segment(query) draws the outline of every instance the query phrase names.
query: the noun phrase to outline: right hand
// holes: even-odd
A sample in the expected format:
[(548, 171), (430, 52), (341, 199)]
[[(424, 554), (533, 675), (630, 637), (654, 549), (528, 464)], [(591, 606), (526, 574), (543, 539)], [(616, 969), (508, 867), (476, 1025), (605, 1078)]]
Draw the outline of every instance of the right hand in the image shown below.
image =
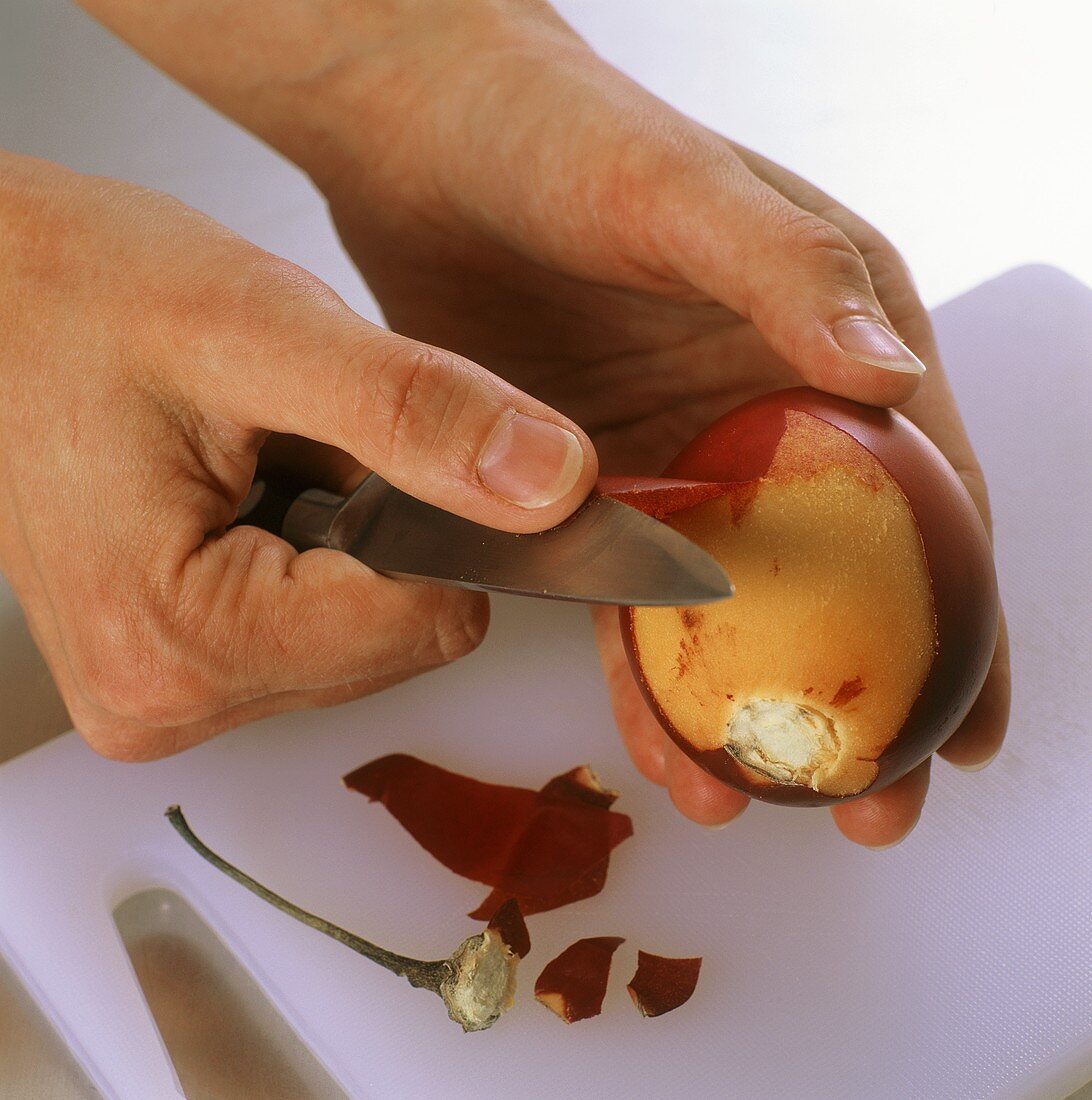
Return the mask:
[[(296, 130), (328, 137), (300, 159), (326, 191), (343, 240), (387, 314), (401, 331), (475, 357), (565, 411), (587, 429), (608, 472), (653, 474), (714, 419), (753, 396), (803, 382), (874, 406), (896, 404), (936, 443), (959, 473), (989, 526), (986, 486), (942, 367), (927, 313), (901, 257), (877, 231), (835, 200), (780, 166), (696, 124), (605, 63), (542, 5), (489, 6), (456, 0), (460, 19), (446, 18), (447, 5), (412, 5), (413, 32), (392, 37), (379, 65), (374, 49), (318, 71), (333, 75), (321, 85), (325, 124)], [(706, 825), (724, 824), (746, 807), (746, 797), (709, 776), (669, 740), (635, 682), (613, 612), (595, 610), (600, 651), (620, 732), (638, 770), (666, 788), (681, 813)], [(839, 829), (856, 843), (882, 848), (906, 836), (920, 815), (928, 784), (928, 761), (882, 791), (831, 808)], [(973, 709), (938, 755), (962, 767), (981, 768), (999, 751), (1010, 707), (1008, 657), (1003, 625), (991, 671)]]
[(367, 466), (420, 499), (499, 529), (524, 532), (551, 527), (573, 511), (595, 482), (596, 458), (589, 440), (571, 421), (460, 356), (397, 336), (358, 317), (325, 284), (163, 195), (113, 181), (83, 177), (40, 161), (0, 153), (0, 493), (0, 568), (11, 583), (76, 725), (93, 748), (112, 759), (149, 759), (175, 752), (243, 722), (279, 711), (335, 703), (366, 694), (466, 653), (483, 637), (488, 604), (481, 594), (387, 579), (337, 551), (299, 553), (271, 534), (244, 525), (225, 531), (252, 482), (260, 449), (271, 431), (318, 441), (310, 474), (317, 482)]

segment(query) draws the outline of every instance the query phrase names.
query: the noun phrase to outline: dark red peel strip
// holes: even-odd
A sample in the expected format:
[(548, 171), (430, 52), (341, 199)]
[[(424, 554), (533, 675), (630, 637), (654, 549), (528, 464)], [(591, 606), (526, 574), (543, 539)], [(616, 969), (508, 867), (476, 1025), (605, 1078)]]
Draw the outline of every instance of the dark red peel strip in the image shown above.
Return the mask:
[(726, 483), (664, 478), (647, 478), (610, 476), (599, 478), (596, 484), (596, 491), (658, 519), (722, 496), (729, 492), (732, 486)]
[(603, 788), (595, 774), (589, 766), (581, 765), (548, 781), (540, 790), (541, 794), (562, 797), (566, 797), (608, 810), (618, 798), (619, 792)]
[[(523, 897), (520, 902), (521, 910), (525, 916), (530, 916), (595, 896), (604, 889), (609, 863), (609, 854), (583, 874), (574, 878), (566, 885), (560, 885), (547, 896)], [(474, 920), (483, 920), (501, 904), (503, 899), (510, 897), (505, 891), (495, 889), (468, 915)]]
[[(521, 896), (521, 908), (526, 917), (594, 896), (604, 888), (612, 848), (632, 834), (632, 826), (627, 815), (615, 814), (609, 817), (588, 819), (588, 827), (601, 836), (605, 829), (608, 835), (603, 839), (604, 855), (584, 871), (573, 875), (567, 883), (556, 882), (556, 888), (545, 895)], [(573, 801), (608, 810), (618, 796), (618, 792), (603, 788), (594, 772), (585, 764), (552, 779), (539, 792), (540, 796)], [(485, 919), (508, 894), (502, 889), (494, 889), (470, 915), (471, 919)], [(520, 859), (524, 848), (533, 846), (539, 839), (538, 834), (530, 830), (520, 847)], [(590, 844), (598, 841), (589, 835), (586, 839)]]
[(497, 908), (489, 922), (487, 927), (497, 932), (512, 952), (520, 958), (524, 958), (529, 953), (531, 944), (528, 930), (518, 903), (515, 899), (509, 899)]
[(600, 1013), (605, 995), (613, 954), (624, 939), (620, 937), (593, 937), (576, 941), (546, 965), (535, 984), (535, 997), (566, 1022), (570, 1023), (596, 1016)]
[(655, 1017), (669, 1012), (685, 1003), (692, 995), (696, 987), (703, 958), (670, 958), (639, 951), (637, 969), (627, 988), (636, 1007), (645, 1017)]
[(502, 902), (514, 897), (525, 916), (595, 895), (603, 888), (611, 850), (633, 833), (629, 817), (609, 809), (615, 793), (604, 790), (586, 766), (551, 779), (540, 792), (485, 783), (446, 770), (404, 754), (393, 754), (361, 767), (343, 779), (347, 786), (384, 805), (418, 843), (452, 871), (495, 889), (471, 915), (476, 919), (488, 919)]

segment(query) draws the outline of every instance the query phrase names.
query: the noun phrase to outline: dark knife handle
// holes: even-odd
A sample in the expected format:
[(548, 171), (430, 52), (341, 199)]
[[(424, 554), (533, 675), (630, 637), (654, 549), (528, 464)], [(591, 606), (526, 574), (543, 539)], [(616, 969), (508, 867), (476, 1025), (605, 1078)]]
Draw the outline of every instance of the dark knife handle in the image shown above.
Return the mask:
[(257, 527), (284, 538), (298, 550), (329, 546), (330, 526), (344, 503), (344, 498), (318, 489), (308, 488), (297, 479), (281, 475), (264, 473), (254, 481), (251, 491), (240, 506), (236, 519), (228, 528), (243, 525)]

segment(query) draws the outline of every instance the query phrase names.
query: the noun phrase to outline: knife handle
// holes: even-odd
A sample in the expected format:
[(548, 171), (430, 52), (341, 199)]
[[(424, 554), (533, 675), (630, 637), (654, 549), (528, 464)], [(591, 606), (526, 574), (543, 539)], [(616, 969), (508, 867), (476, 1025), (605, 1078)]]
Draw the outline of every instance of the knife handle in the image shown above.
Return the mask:
[(301, 491), (301, 484), (295, 479), (268, 474), (255, 479), (250, 492), (240, 506), (235, 520), (228, 528), (243, 525), (261, 528), (283, 538), (299, 551), (329, 546), (331, 526), (345, 502), (345, 498), (322, 490), (312, 488)]

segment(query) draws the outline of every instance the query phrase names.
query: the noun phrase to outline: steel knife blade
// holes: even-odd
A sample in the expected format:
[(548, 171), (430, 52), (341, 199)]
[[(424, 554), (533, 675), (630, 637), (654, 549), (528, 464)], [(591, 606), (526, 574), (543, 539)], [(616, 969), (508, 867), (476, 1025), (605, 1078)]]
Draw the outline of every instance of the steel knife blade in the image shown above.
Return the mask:
[(243, 504), (237, 521), (273, 530), (301, 550), (322, 546), (349, 553), (376, 571), (395, 578), (430, 581), (465, 588), (599, 604), (662, 606), (685, 606), (717, 601), (731, 596), (732, 586), (723, 568), (701, 548), (665, 524), (608, 497), (593, 494), (575, 514), (560, 525), (540, 533), (513, 534), (477, 524), (407, 495), (373, 473), (347, 498), (312, 488), (296, 496), (265, 479)]

